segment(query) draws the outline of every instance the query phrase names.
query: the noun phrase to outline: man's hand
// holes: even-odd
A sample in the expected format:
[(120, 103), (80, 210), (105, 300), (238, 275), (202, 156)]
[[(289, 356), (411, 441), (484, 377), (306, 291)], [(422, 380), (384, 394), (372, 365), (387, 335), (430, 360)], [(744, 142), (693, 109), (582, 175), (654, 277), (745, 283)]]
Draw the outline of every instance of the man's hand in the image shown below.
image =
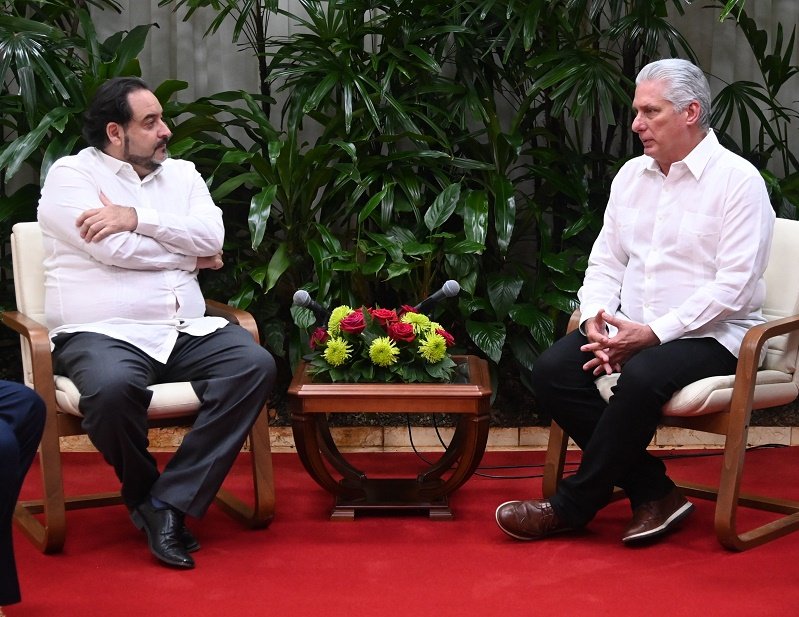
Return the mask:
[[(649, 326), (625, 320), (618, 319), (601, 309), (596, 317), (586, 321), (585, 330), (589, 343), (581, 347), (582, 351), (593, 352), (595, 357), (582, 366), (584, 370), (591, 371), (596, 376), (620, 371), (623, 364), (636, 353), (642, 349), (660, 344), (660, 341)], [(614, 326), (618, 331), (614, 337), (608, 337), (606, 324)]]
[(101, 191), (99, 195), (103, 207), (84, 211), (76, 220), (76, 225), (79, 229), (80, 236), (87, 242), (98, 242), (115, 233), (136, 230), (138, 219), (135, 208), (113, 204)]
[(216, 254), (218, 255), (197, 258), (197, 269), (209, 269), (216, 270), (220, 269), (223, 265), (222, 252)]

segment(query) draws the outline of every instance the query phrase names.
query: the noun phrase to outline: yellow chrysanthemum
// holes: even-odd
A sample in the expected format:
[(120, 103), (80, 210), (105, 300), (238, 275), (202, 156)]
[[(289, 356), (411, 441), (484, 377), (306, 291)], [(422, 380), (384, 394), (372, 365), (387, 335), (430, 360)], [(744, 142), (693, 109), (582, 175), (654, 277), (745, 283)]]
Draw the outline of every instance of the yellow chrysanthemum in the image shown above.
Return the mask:
[(447, 351), (445, 338), (437, 333), (433, 333), (426, 336), (422, 341), (419, 347), (419, 353), (427, 362), (432, 364), (441, 361), (446, 355)]
[(352, 308), (344, 304), (333, 309), (328, 323), (328, 333), (332, 336), (337, 336), (340, 332), (340, 322), (351, 313), (354, 312)]
[(401, 321), (413, 325), (414, 333), (418, 335), (423, 334), (429, 330), (430, 324), (430, 320), (427, 316), (420, 313), (407, 312), (402, 316)]
[(369, 348), (369, 356), (371, 360), (376, 366), (387, 367), (396, 363), (400, 352), (393, 340), (388, 337), (377, 337), (371, 344)]
[(323, 354), (324, 359), (332, 366), (338, 367), (344, 364), (350, 357), (353, 348), (344, 339), (333, 337), (328, 341)]

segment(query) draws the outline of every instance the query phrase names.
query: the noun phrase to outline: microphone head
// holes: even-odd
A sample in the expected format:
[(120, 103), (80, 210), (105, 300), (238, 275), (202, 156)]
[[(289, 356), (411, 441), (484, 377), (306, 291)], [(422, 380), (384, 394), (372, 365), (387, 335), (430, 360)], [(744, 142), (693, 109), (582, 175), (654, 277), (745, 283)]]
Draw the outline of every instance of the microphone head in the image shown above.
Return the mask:
[(458, 282), (454, 280), (447, 280), (443, 285), (441, 289), (446, 297), (453, 297), (457, 295), (460, 290), (460, 286)]
[(308, 307), (311, 302), (311, 298), (307, 291), (300, 289), (294, 293), (293, 298), (293, 304), (302, 307)]

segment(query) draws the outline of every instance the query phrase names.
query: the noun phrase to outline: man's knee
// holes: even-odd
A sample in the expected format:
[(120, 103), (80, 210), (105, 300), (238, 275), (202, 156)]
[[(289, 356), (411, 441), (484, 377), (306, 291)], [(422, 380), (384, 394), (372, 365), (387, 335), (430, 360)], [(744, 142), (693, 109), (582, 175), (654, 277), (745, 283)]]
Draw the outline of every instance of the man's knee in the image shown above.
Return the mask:
[(152, 392), (143, 385), (135, 383), (129, 376), (123, 373), (116, 373), (94, 386), (80, 386), (81, 395), (79, 405), (81, 411), (87, 419), (92, 419), (96, 416), (102, 417), (104, 422), (110, 424), (124, 424), (128, 422), (130, 417), (145, 417), (152, 397)]
[(264, 384), (268, 391), (271, 391), (276, 377), (276, 363), (271, 353), (259, 345), (253, 345), (249, 351), (249, 359), (253, 367), (255, 367), (255, 374), (259, 376), (263, 380)]
[(584, 377), (582, 367), (584, 361), (583, 354), (579, 349), (585, 340), (575, 335), (568, 335), (557, 341), (540, 355), (535, 362), (532, 372), (532, 382), (536, 392), (540, 392), (551, 387), (555, 383), (561, 381), (571, 372), (580, 380)]

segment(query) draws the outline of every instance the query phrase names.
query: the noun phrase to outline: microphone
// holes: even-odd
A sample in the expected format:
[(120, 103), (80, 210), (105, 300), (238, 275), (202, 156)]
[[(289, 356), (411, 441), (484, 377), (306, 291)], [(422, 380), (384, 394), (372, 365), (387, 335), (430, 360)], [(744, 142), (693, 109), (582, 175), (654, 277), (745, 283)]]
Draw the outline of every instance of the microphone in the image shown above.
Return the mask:
[(329, 318), (329, 312), (311, 298), (307, 291), (300, 289), (293, 294), (293, 304), (300, 307), (306, 308), (312, 311), (315, 316), (317, 321), (317, 325), (321, 325), (327, 322)]
[(431, 309), (436, 303), (442, 299), (456, 296), (460, 290), (460, 286), (458, 282), (454, 280), (447, 280), (440, 289), (414, 307), (418, 312), (423, 313)]

